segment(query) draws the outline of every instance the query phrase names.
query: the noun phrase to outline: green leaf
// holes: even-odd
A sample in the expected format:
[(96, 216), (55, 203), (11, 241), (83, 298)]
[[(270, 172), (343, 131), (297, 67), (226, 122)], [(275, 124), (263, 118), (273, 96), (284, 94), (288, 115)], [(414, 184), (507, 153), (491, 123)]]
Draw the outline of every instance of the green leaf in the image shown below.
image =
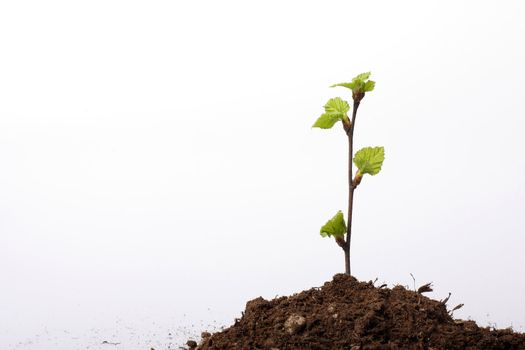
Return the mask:
[(366, 92), (373, 91), (375, 87), (375, 81), (367, 81), (364, 85), (364, 92)]
[(337, 113), (345, 115), (349, 110), (350, 108), (349, 103), (343, 100), (339, 97), (336, 97), (331, 99), (326, 103), (324, 107), (326, 112), (329, 113)]
[(360, 74), (353, 78), (351, 82), (341, 83), (331, 85), (331, 87), (341, 86), (352, 90), (353, 93), (359, 93), (368, 92), (373, 90), (375, 86), (375, 81), (367, 81), (372, 73), (370, 72), (366, 72)]
[(321, 228), (320, 232), (321, 236), (326, 237), (334, 236), (335, 237), (343, 237), (347, 230), (343, 214), (341, 211), (338, 211), (335, 216), (331, 219)]
[(316, 127), (324, 129), (328, 129), (332, 128), (335, 123), (340, 120), (346, 118), (346, 114), (350, 108), (349, 104), (345, 101), (338, 97), (331, 99), (324, 105), (325, 113), (320, 116), (317, 120), (312, 127)]
[(323, 113), (317, 120), (312, 127), (315, 127), (323, 129), (328, 129), (332, 128), (335, 123), (342, 119), (343, 115), (341, 114), (337, 114)]
[(353, 78), (353, 80), (361, 80), (363, 81), (369, 79), (369, 78), (371, 74), (371, 72), (364, 72), (366, 73), (362, 73)]
[(384, 159), (384, 147), (367, 147), (358, 151), (355, 155), (353, 161), (359, 170), (359, 173), (364, 174), (376, 175), (381, 169)]
[(362, 80), (356, 80), (352, 83), (354, 83), (354, 89), (352, 91), (355, 93), (359, 93), (364, 92), (364, 90), (365, 82)]
[(330, 87), (335, 87), (340, 86), (345, 87), (352, 90), (354, 89), (354, 83), (350, 82), (351, 83), (340, 83), (331, 85)]

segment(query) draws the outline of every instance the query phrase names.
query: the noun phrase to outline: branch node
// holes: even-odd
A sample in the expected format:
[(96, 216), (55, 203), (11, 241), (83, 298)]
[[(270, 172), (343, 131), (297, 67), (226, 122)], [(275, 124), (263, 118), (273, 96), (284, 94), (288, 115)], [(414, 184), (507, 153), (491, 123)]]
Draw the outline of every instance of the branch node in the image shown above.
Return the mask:
[(339, 237), (335, 237), (335, 240), (338, 245), (344, 250), (346, 245), (346, 243), (343, 237), (337, 236)]

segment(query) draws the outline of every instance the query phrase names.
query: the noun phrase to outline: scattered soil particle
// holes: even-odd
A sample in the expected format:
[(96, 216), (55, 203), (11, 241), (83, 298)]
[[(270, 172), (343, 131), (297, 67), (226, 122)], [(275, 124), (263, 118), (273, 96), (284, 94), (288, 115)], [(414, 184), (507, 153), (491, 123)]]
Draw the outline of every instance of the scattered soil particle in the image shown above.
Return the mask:
[(466, 350), (470, 349), (501, 350), (525, 349), (525, 334), (516, 333), (509, 329), (495, 330), (480, 327), (473, 321), (454, 320), (450, 315), (444, 303), (426, 297), (419, 293), (397, 286), (391, 289), (374, 287), (373, 283), (360, 282), (348, 275), (337, 274), (331, 282), (327, 282), (320, 288), (315, 288), (287, 297), (282, 297), (269, 301), (262, 298), (258, 298), (248, 302), (242, 318), (236, 320), (234, 325), (222, 331), (202, 338), (197, 350), (334, 350), (343, 349), (358, 350), (387, 349), (420, 350)]

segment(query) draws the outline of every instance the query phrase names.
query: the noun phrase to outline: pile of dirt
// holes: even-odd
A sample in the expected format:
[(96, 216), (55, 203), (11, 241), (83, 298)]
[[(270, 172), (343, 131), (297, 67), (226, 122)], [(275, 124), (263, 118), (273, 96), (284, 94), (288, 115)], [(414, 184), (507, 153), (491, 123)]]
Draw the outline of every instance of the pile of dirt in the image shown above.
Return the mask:
[(417, 292), (408, 290), (401, 286), (389, 289), (384, 286), (377, 287), (371, 282), (360, 282), (351, 276), (339, 274), (319, 288), (314, 288), (289, 297), (281, 297), (270, 301), (260, 298), (249, 301), (241, 318), (236, 320), (233, 326), (215, 334), (204, 333), (199, 345), (194, 341), (188, 342), (190, 349), (207, 350), (304, 350), (313, 349), (317, 350), (414, 349), (462, 349), (525, 349), (525, 334), (516, 333), (509, 329), (499, 330), (478, 327), (474, 321), (454, 320), (447, 309), (446, 301), (432, 300), (420, 294), (431, 289), (424, 286)]

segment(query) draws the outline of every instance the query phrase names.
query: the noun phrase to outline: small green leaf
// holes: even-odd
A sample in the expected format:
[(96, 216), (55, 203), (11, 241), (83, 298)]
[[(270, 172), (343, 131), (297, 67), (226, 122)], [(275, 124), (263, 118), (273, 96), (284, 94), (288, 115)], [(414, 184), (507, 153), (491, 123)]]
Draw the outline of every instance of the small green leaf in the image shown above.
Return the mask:
[(317, 120), (312, 127), (316, 127), (324, 129), (329, 129), (333, 127), (337, 121), (341, 120), (346, 117), (346, 113), (349, 111), (350, 107), (348, 103), (339, 97), (331, 99), (324, 105), (325, 113), (320, 116)]
[(329, 113), (334, 113), (345, 114), (349, 111), (350, 107), (348, 103), (340, 98), (341, 97), (336, 97), (331, 99), (326, 103), (324, 107), (326, 112)]
[(358, 151), (355, 155), (353, 161), (359, 170), (359, 173), (364, 174), (376, 175), (381, 169), (384, 159), (384, 147), (367, 147)]
[(352, 90), (354, 94), (362, 93), (372, 91), (375, 86), (375, 81), (368, 81), (371, 74), (370, 72), (366, 72), (360, 74), (353, 78), (351, 82), (341, 83), (335, 84), (330, 87), (340, 86), (345, 87)]
[(330, 87), (335, 87), (340, 86), (345, 87), (352, 90), (354, 89), (354, 83), (350, 82), (351, 83), (340, 83), (331, 85)]
[(326, 237), (334, 236), (335, 237), (343, 237), (347, 230), (347, 229), (342, 211), (338, 211), (336, 215), (331, 219), (321, 228), (320, 232), (321, 236)]
[(328, 129), (332, 128), (334, 124), (343, 118), (343, 114), (337, 114), (323, 113), (317, 120), (312, 127), (315, 127), (323, 129)]
[(352, 83), (354, 83), (354, 89), (352, 91), (355, 93), (359, 93), (364, 92), (364, 90), (365, 82), (362, 80), (356, 80)]
[(364, 72), (366, 73), (362, 73), (353, 78), (353, 80), (361, 80), (363, 81), (369, 79), (369, 78), (371, 74), (371, 72)]
[(375, 81), (367, 81), (364, 85), (364, 92), (369, 92), (374, 90), (375, 86)]

